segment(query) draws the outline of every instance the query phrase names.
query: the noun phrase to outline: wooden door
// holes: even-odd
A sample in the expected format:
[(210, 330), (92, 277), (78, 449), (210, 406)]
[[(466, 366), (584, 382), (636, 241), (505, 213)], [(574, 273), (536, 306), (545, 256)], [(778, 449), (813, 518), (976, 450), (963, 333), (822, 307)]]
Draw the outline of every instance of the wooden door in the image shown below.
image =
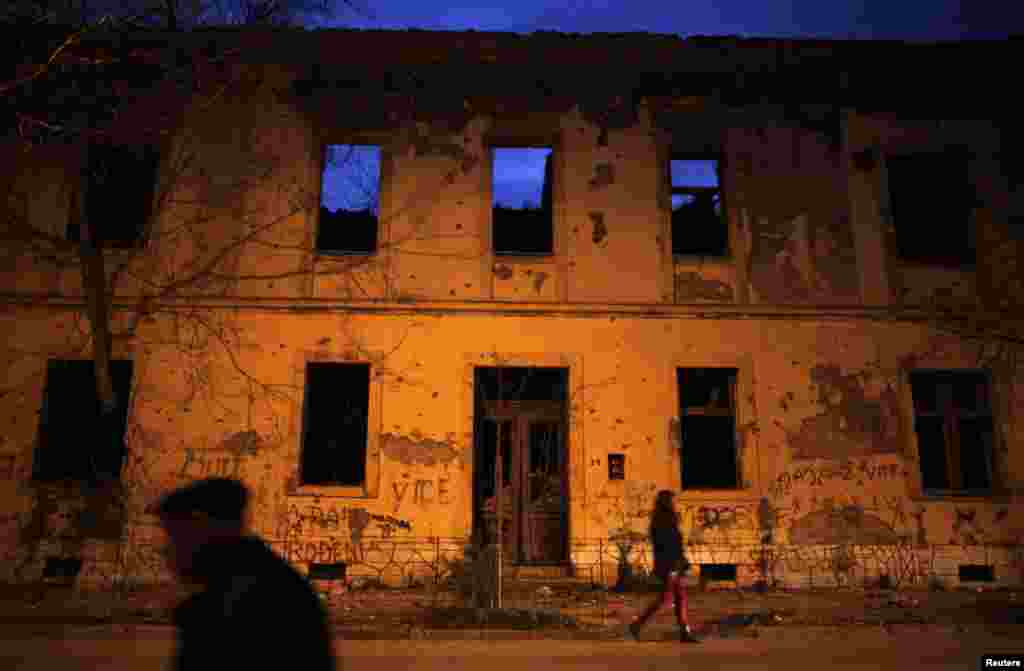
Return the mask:
[[(514, 563), (560, 563), (566, 560), (567, 512), (567, 460), (565, 456), (565, 420), (561, 403), (542, 401), (498, 401), (485, 403), (482, 450), (496, 450), (485, 459), (487, 467), (481, 477), (487, 479), (482, 513), (486, 523), (488, 542), (496, 542), (498, 498), (502, 512), (502, 540), (505, 556)], [(500, 497), (494, 486), (499, 469), (502, 486)], [(497, 451), (499, 447), (502, 458), (498, 469)]]

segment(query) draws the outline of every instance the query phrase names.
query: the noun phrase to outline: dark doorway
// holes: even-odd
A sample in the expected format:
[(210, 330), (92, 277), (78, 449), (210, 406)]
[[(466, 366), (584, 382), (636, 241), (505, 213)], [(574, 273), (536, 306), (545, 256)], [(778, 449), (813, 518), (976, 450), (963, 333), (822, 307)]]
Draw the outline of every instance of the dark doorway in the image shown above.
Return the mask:
[[(522, 564), (560, 564), (568, 559), (568, 464), (566, 448), (568, 369), (562, 368), (505, 367), (480, 367), (475, 370), (474, 530), (488, 543), (497, 542), (498, 498), (502, 512), (502, 542), (505, 555), (511, 562)], [(500, 477), (496, 465), (500, 447), (501, 458)], [(499, 476), (502, 484), (500, 498), (496, 484)]]

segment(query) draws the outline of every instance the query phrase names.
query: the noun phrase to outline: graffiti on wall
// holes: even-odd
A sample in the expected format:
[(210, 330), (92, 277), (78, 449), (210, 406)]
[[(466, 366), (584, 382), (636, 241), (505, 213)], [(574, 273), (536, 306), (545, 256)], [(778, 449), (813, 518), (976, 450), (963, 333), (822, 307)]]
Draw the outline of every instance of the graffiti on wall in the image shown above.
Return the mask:
[(796, 466), (780, 474), (770, 485), (770, 492), (773, 497), (782, 497), (790, 494), (798, 487), (820, 487), (831, 481), (841, 480), (862, 487), (867, 483), (885, 480), (896, 481), (907, 475), (905, 469), (898, 463), (873, 463), (869, 459), (845, 460), (839, 463), (824, 463), (816, 465)]
[(435, 479), (417, 479), (406, 481), (398, 481), (391, 483), (395, 500), (394, 505), (394, 512), (398, 512), (404, 502), (409, 501), (419, 505), (437, 503), (447, 505), (453, 503), (453, 497), (450, 485), (450, 478), (440, 476)]
[[(399, 531), (409, 532), (413, 528), (409, 522), (392, 516), (372, 513), (361, 507), (334, 507), (315, 504), (301, 507), (293, 504), (279, 517), (276, 535), (283, 555), (291, 561), (302, 562), (314, 561), (327, 563), (341, 561), (351, 564), (364, 562), (364, 533), (372, 527), (383, 539), (391, 538)], [(328, 557), (328, 559), (307, 559), (311, 557)]]
[(679, 507), (681, 528), (688, 543), (694, 544), (751, 542), (755, 539), (758, 531), (757, 513), (753, 506), (744, 504), (736, 505), (721, 505), (707, 504), (695, 505), (685, 504)]
[(230, 434), (216, 447), (203, 448), (185, 447), (183, 460), (177, 475), (184, 478), (195, 479), (211, 477), (226, 477), (241, 478), (243, 474), (243, 465), (249, 457), (258, 456), (267, 444), (257, 431), (249, 430)]

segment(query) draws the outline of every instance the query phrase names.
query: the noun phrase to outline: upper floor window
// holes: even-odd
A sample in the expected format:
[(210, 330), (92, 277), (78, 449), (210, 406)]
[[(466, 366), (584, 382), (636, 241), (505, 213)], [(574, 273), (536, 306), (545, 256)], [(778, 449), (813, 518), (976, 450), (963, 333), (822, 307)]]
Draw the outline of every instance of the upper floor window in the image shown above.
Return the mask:
[(87, 149), (86, 166), (79, 193), (83, 201), (81, 209), (74, 208), (67, 227), (67, 238), (74, 243), (82, 239), (83, 226), (90, 222), (99, 239), (92, 242), (98, 246), (109, 248), (135, 248), (145, 244), (156, 188), (159, 155), (155, 148), (147, 145), (121, 146), (94, 144)]
[(923, 489), (927, 492), (948, 492), (959, 493), (986, 492), (993, 487), (994, 429), (988, 378), (983, 371), (923, 371), (912, 373), (910, 377), (914, 410), (914, 428), (917, 438)]
[(680, 406), (681, 472), (683, 489), (737, 489), (740, 483), (736, 436), (735, 390), (737, 368), (677, 368), (677, 380)]
[(728, 254), (728, 233), (719, 178), (719, 159), (707, 156), (697, 157), (676, 155), (670, 162), (672, 212), (672, 250), (674, 255), (723, 256)]
[(120, 474), (125, 454), (125, 437), (133, 364), (127, 360), (114, 360), (109, 363), (116, 406), (112, 413), (103, 414), (97, 392), (94, 362), (90, 360), (51, 360), (48, 364), (39, 424), (38, 438), (34, 454), (32, 478), (37, 481), (76, 480), (89, 481), (102, 476), (117, 478)]
[(493, 147), (493, 181), (492, 185), (493, 213), (493, 251), (495, 255), (553, 255), (552, 176), (552, 165), (553, 153), (551, 147)]
[(968, 156), (964, 150), (948, 150), (940, 152), (916, 153), (886, 156), (886, 171), (891, 222), (895, 230), (896, 251), (899, 258), (910, 261), (951, 266), (963, 266), (975, 263), (975, 243), (970, 224), (970, 215), (974, 205), (968, 170)]
[(342, 255), (374, 254), (378, 245), (380, 176), (381, 163), (379, 145), (340, 144), (327, 146), (322, 176), (322, 187), (316, 241), (316, 251), (321, 254)]

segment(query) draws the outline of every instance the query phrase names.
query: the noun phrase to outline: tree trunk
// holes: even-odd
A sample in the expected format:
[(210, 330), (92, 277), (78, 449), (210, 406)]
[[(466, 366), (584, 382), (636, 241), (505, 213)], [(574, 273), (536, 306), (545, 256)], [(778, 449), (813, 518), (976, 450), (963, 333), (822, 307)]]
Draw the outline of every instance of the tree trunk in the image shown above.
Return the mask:
[(84, 199), (80, 191), (77, 206), (80, 233), (79, 254), (81, 265), (83, 290), (87, 301), (87, 312), (93, 343), (93, 354), (97, 396), (100, 401), (103, 414), (108, 416), (116, 407), (110, 370), (111, 348), (111, 341), (104, 257), (100, 246), (97, 223), (89, 220), (84, 215)]

